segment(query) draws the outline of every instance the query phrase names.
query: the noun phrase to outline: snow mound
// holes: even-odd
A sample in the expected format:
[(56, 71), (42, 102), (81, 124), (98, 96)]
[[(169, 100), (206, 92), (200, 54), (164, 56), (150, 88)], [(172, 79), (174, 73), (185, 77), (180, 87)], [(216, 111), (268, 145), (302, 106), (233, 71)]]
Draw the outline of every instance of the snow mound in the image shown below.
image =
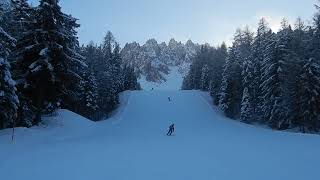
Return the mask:
[(94, 125), (94, 122), (80, 115), (65, 109), (59, 109), (61, 110), (57, 110), (53, 115), (54, 116), (45, 116), (41, 119), (43, 119), (43, 124), (48, 128), (54, 129), (57, 128), (64, 128), (69, 130), (74, 129), (79, 129), (86, 128), (90, 127)]
[[(93, 127), (95, 127), (95, 123), (90, 120), (68, 110), (62, 109), (58, 110), (50, 116), (46, 116), (42, 117), (42, 122), (39, 126), (35, 126), (31, 128), (15, 128), (14, 137), (14, 143), (21, 144), (39, 143), (53, 141), (59, 141), (64, 140), (81, 137), (86, 133), (90, 132)], [(6, 129), (0, 131), (0, 145), (4, 143), (5, 144), (12, 144), (11, 138), (13, 133), (12, 129)]]

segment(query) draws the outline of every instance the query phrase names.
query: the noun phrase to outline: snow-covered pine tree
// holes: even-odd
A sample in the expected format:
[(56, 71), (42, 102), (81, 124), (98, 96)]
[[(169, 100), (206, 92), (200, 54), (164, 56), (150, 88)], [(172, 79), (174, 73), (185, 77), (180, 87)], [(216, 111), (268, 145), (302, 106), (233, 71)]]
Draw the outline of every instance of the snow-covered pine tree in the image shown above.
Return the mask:
[(318, 12), (314, 15), (313, 22), (314, 20), (313, 27), (308, 28), (308, 31), (303, 31), (303, 26), (300, 25), (300, 28), (295, 28), (300, 30), (300, 34), (301, 40), (300, 45), (305, 48), (298, 50), (302, 55), (302, 62), (300, 74), (297, 79), (297, 81), (300, 86), (296, 94), (296, 110), (299, 112), (297, 117), (296, 122), (302, 132), (306, 132), (306, 130), (313, 131), (318, 131), (320, 127), (319, 126), (320, 116), (319, 118), (320, 110), (319, 112), (320, 86), (320, 79), (319, 81), (320, 73), (320, 15), (320, 8), (316, 5)]
[(97, 102), (98, 107), (99, 107), (96, 113), (94, 118), (99, 120), (106, 117), (108, 112), (109, 106), (108, 102), (109, 94), (108, 96), (109, 89), (110, 83), (109, 85), (109, 80), (107, 77), (107, 71), (108, 59), (105, 58), (105, 53), (102, 46), (98, 46), (96, 45), (92, 42), (90, 42), (87, 46), (83, 48), (82, 53), (85, 58), (86, 58), (85, 61), (88, 66), (89, 72), (94, 74), (97, 84), (98, 99)]
[[(238, 92), (244, 97), (242, 97), (240, 114), (240, 118), (243, 122), (244, 121), (250, 122), (253, 118), (254, 114), (253, 109), (253, 91), (254, 93), (253, 86), (253, 75), (254, 71), (252, 63), (251, 55), (252, 51), (252, 45), (254, 36), (252, 32), (250, 30), (248, 26), (243, 30), (239, 29), (238, 29), (235, 36), (234, 45), (236, 56), (238, 62), (241, 66), (242, 72), (241, 71), (242, 79), (241, 90)], [(245, 92), (243, 91), (246, 90)], [(249, 118), (247, 119), (244, 118)]]
[(279, 61), (282, 65), (282, 72), (279, 72), (279, 75), (282, 80), (283, 100), (283, 105), (287, 108), (284, 108), (286, 116), (285, 118), (284, 116), (284, 121), (285, 121), (281, 128), (288, 128), (285, 126), (292, 126), (292, 120), (293, 118), (290, 113), (291, 113), (290, 109), (291, 101), (291, 96), (290, 92), (292, 92), (294, 88), (296, 76), (298, 75), (294, 72), (296, 66), (297, 58), (295, 53), (293, 53), (293, 45), (292, 47), (293, 39), (293, 31), (289, 23), (286, 19), (283, 19), (281, 23), (281, 28), (279, 32), (277, 34), (277, 43), (276, 47), (277, 51), (277, 57)]
[(263, 18), (259, 21), (256, 36), (254, 39), (252, 46), (251, 54), (249, 58), (253, 60), (252, 61), (254, 69), (254, 78), (253, 83), (254, 89), (253, 96), (253, 106), (254, 110), (253, 111), (255, 115), (255, 119), (258, 121), (263, 121), (263, 112), (262, 107), (263, 99), (261, 95), (261, 90), (260, 88), (262, 75), (261, 74), (261, 65), (263, 61), (264, 57), (263, 53), (266, 46), (266, 44), (271, 32), (269, 27), (268, 24), (264, 18)]
[(194, 64), (193, 62), (190, 66), (189, 71), (185, 77), (184, 77), (181, 89), (184, 90), (192, 90), (194, 87), (193, 81), (194, 77), (193, 79), (195, 72)]
[(190, 69), (187, 75), (184, 79), (183, 86), (182, 84), (182, 89), (186, 90), (199, 89), (200, 89), (200, 83), (202, 66), (203, 66), (202, 58), (205, 51), (205, 47), (203, 46), (202, 46), (200, 51), (196, 54), (192, 63), (190, 66)]
[(10, 36), (14, 38), (12, 35), (12, 25), (13, 19), (12, 6), (10, 1), (0, 1), (0, 28), (1, 26), (3, 30), (9, 34), (10, 34)]
[(288, 105), (285, 98), (287, 92), (284, 85), (285, 79), (285, 74), (284, 70), (286, 53), (286, 48), (283, 43), (273, 32), (268, 39), (264, 53), (264, 59), (261, 66), (262, 74), (261, 94), (263, 98), (262, 109), (264, 113), (264, 117), (266, 121), (272, 128), (279, 129), (288, 128)]
[(13, 38), (8, 34), (0, 27), (0, 108), (0, 129), (5, 128), (10, 126), (8, 125), (15, 125), (11, 123), (13, 123), (15, 118), (16, 118), (19, 102), (16, 92), (15, 81), (12, 79), (10, 70), (10, 66), (7, 60), (10, 51), (9, 48), (13, 46), (16, 40)]
[(254, 37), (254, 33), (249, 30), (251, 29), (247, 26), (242, 30), (237, 30), (240, 32), (237, 32), (235, 40), (236, 46), (236, 51), (238, 60), (241, 65), (247, 60), (248, 60), (251, 55), (252, 51), (252, 45)]
[(243, 90), (242, 79), (241, 81), (242, 66), (245, 61), (248, 60), (251, 53), (251, 47), (253, 39), (253, 34), (248, 27), (243, 30), (239, 29), (238, 28), (234, 36), (234, 40), (232, 48), (230, 50), (229, 55), (223, 74), (223, 78), (221, 90), (220, 102), (220, 106), (225, 113), (230, 117), (235, 118), (239, 116), (241, 112), (241, 102)]
[(97, 102), (98, 98), (98, 89), (96, 79), (94, 74), (87, 69), (83, 71), (82, 78), (79, 85), (81, 94), (80, 95), (80, 106), (79, 113), (84, 116), (90, 119), (94, 120), (98, 120), (98, 116), (97, 118), (95, 112), (99, 109)]
[[(193, 89), (209, 91), (207, 90), (211, 89), (213, 93), (213, 90), (215, 95), (217, 94), (217, 90), (220, 86), (222, 69), (225, 59), (226, 55), (226, 49), (225, 45), (223, 45), (217, 49), (209, 46), (210, 45), (203, 45), (194, 57), (188, 73), (185, 77), (182, 85), (182, 89), (189, 90)], [(210, 86), (209, 88), (209, 84), (211, 84)]]
[(76, 51), (74, 46), (76, 38), (74, 28), (79, 27), (74, 24), (75, 20), (69, 16), (61, 12), (61, 8), (58, 4), (58, 0), (41, 0), (35, 14), (34, 19), (26, 31), (22, 33), (23, 37), (18, 42), (17, 48), (15, 53), (17, 57), (15, 59), (14, 65), (17, 72), (17, 77), (19, 85), (19, 89), (28, 100), (29, 98), (37, 110), (37, 117), (35, 121), (36, 125), (40, 120), (41, 113), (46, 112), (48, 107), (52, 110), (61, 105), (66, 107), (66, 104), (61, 104), (62, 100), (66, 98), (75, 90), (70, 87), (76, 87), (81, 78), (77, 70), (85, 65)]
[(125, 66), (122, 71), (123, 71), (122, 80), (123, 89), (124, 91), (127, 90), (140, 90), (141, 88), (134, 71), (134, 68), (127, 66)]
[(286, 19), (285, 18), (281, 23), (281, 29), (277, 34), (278, 38), (277, 45), (278, 53), (282, 55), (279, 58), (284, 64), (283, 70), (284, 82), (282, 83), (284, 94), (283, 98), (288, 110), (288, 117), (287, 115), (288, 123), (287, 123), (290, 127), (294, 127), (297, 119), (299, 110), (295, 104), (299, 101), (299, 95), (300, 87), (297, 76), (298, 77), (301, 71), (302, 67), (301, 61), (304, 59), (306, 50), (304, 45), (305, 41), (303, 25), (301, 18), (297, 20), (296, 29), (294, 32)]
[(320, 113), (320, 67), (318, 63), (316, 63), (315, 59), (311, 58), (309, 59), (304, 61), (304, 64), (302, 69), (302, 73), (299, 78), (300, 83), (301, 85), (300, 108), (299, 107), (300, 113), (299, 120), (298, 124), (303, 132), (306, 132), (305, 127), (306, 128), (311, 131), (318, 131), (320, 127), (319, 120), (318, 118)]
[[(108, 103), (107, 104), (108, 96), (108, 82), (106, 77), (107, 71), (107, 61), (104, 57), (102, 47), (97, 46), (91, 41), (89, 44), (82, 48), (82, 54), (85, 58), (85, 61), (88, 66), (83, 72), (83, 79), (81, 82), (81, 100), (82, 98), (81, 107), (81, 114), (83, 114), (89, 118), (95, 120), (100, 120), (107, 115)], [(87, 103), (89, 99), (87, 99), (88, 93), (91, 98), (90, 106), (88, 112), (87, 108)], [(98, 108), (94, 108), (94, 103)]]
[(314, 16), (313, 21), (313, 35), (311, 43), (311, 48), (310, 46), (311, 52), (311, 57), (315, 59), (318, 62), (316, 63), (320, 63), (320, 2), (319, 0), (319, 5), (316, 5), (316, 7), (318, 11)]
[(228, 110), (231, 103), (230, 100), (230, 94), (231, 90), (230, 83), (231, 76), (230, 74), (232, 67), (232, 60), (234, 60), (230, 57), (234, 54), (234, 51), (232, 49), (229, 51), (229, 55), (224, 66), (224, 71), (222, 75), (222, 81), (220, 93), (219, 97), (219, 106), (222, 111), (226, 114), (227, 110)]
[(210, 73), (209, 75), (210, 71), (209, 68), (207, 64), (206, 64), (202, 67), (201, 72), (200, 87), (200, 89), (204, 91), (208, 91), (209, 89), (209, 79)]
[(110, 94), (109, 100), (109, 104), (111, 107), (110, 111), (111, 110), (112, 110), (116, 107), (119, 102), (119, 94), (122, 90), (121, 77), (121, 63), (120, 48), (119, 44), (115, 42), (113, 51), (111, 57), (108, 62), (108, 68), (107, 70), (108, 76), (107, 76), (110, 81), (109, 95)]
[[(191, 90), (192, 89), (191, 87), (191, 83), (190, 80), (191, 82), (191, 77), (190, 76), (192, 75), (190, 75), (191, 71), (189, 69), (189, 71), (185, 77), (184, 77), (181, 88), (183, 90)], [(191, 70), (191, 65), (190, 68)]]
[(244, 61), (242, 69), (242, 83), (244, 88), (242, 96), (241, 109), (240, 120), (244, 122), (248, 122), (249, 123), (253, 121), (255, 117), (254, 110), (254, 106), (253, 102), (254, 98), (254, 69), (252, 61), (253, 60), (248, 57), (248, 59)]
[(88, 66), (89, 71), (94, 73), (96, 77), (96, 78), (103, 75), (102, 74), (105, 70), (106, 66), (106, 62), (104, 62), (102, 48), (96, 45), (91, 41), (87, 46), (83, 47), (82, 48), (82, 54), (85, 58), (85, 61)]
[(207, 46), (202, 46), (200, 50), (196, 55), (194, 58), (194, 61), (192, 66), (190, 67), (194, 69), (192, 69), (190, 70), (191, 86), (192, 89), (201, 89), (201, 81), (202, 69), (207, 62), (209, 47)]
[(299, 16), (296, 21), (294, 27), (294, 29), (292, 33), (293, 38), (292, 39), (292, 50), (300, 60), (301, 63), (301, 59), (304, 59), (306, 51), (307, 31), (307, 27), (301, 18)]
[(88, 77), (83, 77), (83, 72), (87, 72), (89, 76), (88, 67), (85, 62), (85, 58), (80, 53), (80, 49), (77, 34), (76, 28), (81, 26), (77, 23), (77, 19), (71, 16), (72, 15), (67, 15), (63, 13), (62, 15), (63, 19), (63, 27), (62, 31), (66, 38), (65, 41), (65, 45), (64, 52), (66, 60), (65, 63), (68, 68), (70, 73), (66, 80), (73, 83), (66, 83), (65, 86), (66, 92), (64, 95), (63, 107), (72, 110), (76, 110), (78, 102), (84, 98), (80, 95), (83, 93), (78, 91), (82, 88), (79, 87), (80, 81)]
[(122, 91), (121, 72), (122, 71), (121, 67), (122, 59), (120, 53), (121, 49), (119, 44), (117, 43), (115, 43), (115, 45), (112, 56), (111, 60), (109, 62), (109, 66), (110, 70), (113, 75), (113, 79), (114, 87), (115, 91), (117, 94)]
[(253, 112), (252, 101), (252, 97), (250, 97), (249, 91), (247, 87), (245, 87), (243, 92), (241, 104), (241, 109), (240, 120), (243, 122), (249, 123), (253, 121), (253, 116), (254, 116)]
[(36, 111), (37, 110), (35, 106), (34, 99), (36, 95), (32, 96), (32, 89), (28, 77), (29, 71), (29, 67), (32, 63), (34, 59), (40, 55), (35, 51), (38, 51), (40, 47), (36, 37), (37, 37), (37, 31), (36, 10), (32, 8), (28, 5), (26, 1), (15, 0), (17, 1), (12, 1), (12, 10), (10, 22), (10, 26), (15, 27), (20, 31), (12, 30), (11, 28), (11, 32), (16, 33), (17, 38), (17, 43), (10, 56), (13, 74), (14, 78), (17, 82), (18, 96), (20, 101), (20, 105), (18, 110), (18, 114), (17, 125), (22, 126), (29, 127), (33, 125), (34, 123)]
[(119, 65), (117, 60), (118, 56), (114, 55), (114, 51), (116, 46), (116, 42), (114, 37), (112, 33), (108, 31), (101, 46), (102, 58), (100, 57), (97, 63), (102, 67), (98, 67), (97, 76), (98, 83), (99, 101), (98, 105), (101, 109), (101, 113), (105, 116), (111, 111), (115, 108), (118, 102), (118, 95), (119, 91), (120, 83), (119, 84), (121, 74), (116, 74), (120, 68), (120, 62)]
[(240, 111), (241, 93), (241, 69), (240, 65), (237, 60), (235, 49), (236, 48), (232, 47), (230, 49), (228, 58), (227, 58), (222, 77), (222, 82), (221, 86), (219, 102), (219, 106), (226, 116), (231, 118), (235, 118), (239, 115)]
[(20, 32), (25, 32), (25, 29), (32, 23), (29, 23), (35, 19), (33, 19), (34, 15), (35, 9), (33, 8), (29, 5), (27, 0), (11, 0), (12, 7), (11, 14), (12, 17), (10, 22), (8, 22), (10, 25), (10, 31), (13, 37), (18, 40), (24, 35)]
[(221, 86), (223, 70), (224, 64), (225, 66), (227, 55), (228, 57), (227, 47), (225, 43), (221, 43), (223, 44), (218, 48), (217, 49), (212, 61), (213, 62), (212, 73), (212, 77), (210, 77), (209, 88), (210, 86), (210, 93), (213, 98), (214, 104), (217, 105), (219, 104), (219, 94)]

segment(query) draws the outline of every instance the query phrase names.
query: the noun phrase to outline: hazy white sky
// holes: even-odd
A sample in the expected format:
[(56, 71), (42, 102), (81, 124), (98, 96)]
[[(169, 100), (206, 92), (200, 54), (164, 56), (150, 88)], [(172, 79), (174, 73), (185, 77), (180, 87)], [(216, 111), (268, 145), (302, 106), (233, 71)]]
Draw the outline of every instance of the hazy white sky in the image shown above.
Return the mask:
[[(74, 17), (78, 18), (81, 25), (79, 32), (80, 43), (87, 43), (91, 40), (100, 43), (107, 30), (111, 30), (119, 42), (123, 45), (127, 42), (136, 41), (143, 44), (148, 38), (154, 38), (160, 41), (167, 41), (172, 37), (183, 42), (189, 39), (199, 43), (207, 42), (214, 45), (218, 44), (224, 41), (231, 42), (233, 34), (238, 27), (242, 27), (248, 25), (254, 30), (260, 18), (265, 17), (269, 22), (272, 29), (276, 30), (279, 28), (281, 19), (285, 16), (292, 24), (298, 16), (305, 20), (311, 20), (312, 16), (316, 11), (314, 5), (318, 0), (245, 0), (241, 1), (237, 0), (59, 0), (64, 12), (71, 13)], [(35, 4), (39, 0), (29, 0)]]

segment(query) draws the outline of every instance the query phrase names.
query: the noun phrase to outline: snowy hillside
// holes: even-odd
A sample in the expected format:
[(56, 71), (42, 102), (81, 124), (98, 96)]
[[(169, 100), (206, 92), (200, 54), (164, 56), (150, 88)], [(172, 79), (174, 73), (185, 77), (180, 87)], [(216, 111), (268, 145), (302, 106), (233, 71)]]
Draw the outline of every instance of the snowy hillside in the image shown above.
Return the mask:
[[(167, 45), (165, 42), (159, 44), (155, 39), (149, 39), (145, 44), (141, 46), (135, 42), (126, 44), (121, 53), (123, 59), (123, 63), (134, 68), (137, 75), (140, 76), (140, 82), (145, 83), (141, 85), (144, 87), (144, 84), (149, 84), (153, 86), (164, 87), (167, 89), (172, 89), (166, 85), (171, 84), (173, 74), (176, 74), (179, 82), (182, 75), (183, 77), (188, 71), (193, 57), (200, 48), (200, 45), (194, 43), (190, 40), (184, 44), (173, 39), (171, 39)], [(181, 88), (181, 83), (175, 85), (175, 89)], [(149, 85), (145, 86), (149, 88)], [(179, 72), (178, 74), (175, 72)]]
[(156, 82), (148, 81), (146, 77), (147, 76), (141, 75), (139, 82), (141, 86), (142, 89), (147, 90), (153, 90), (151, 89), (158, 90), (179, 90), (181, 89), (182, 81), (183, 83), (184, 73), (180, 71), (179, 72), (179, 67), (170, 67), (169, 70), (169, 74), (163, 74), (163, 76), (167, 79), (161, 82)]
[[(1, 149), (6, 148), (10, 148), (8, 147), (14, 148), (14, 146), (20, 146), (37, 144), (41, 145), (43, 143), (56, 143), (59, 141), (65, 141), (69, 139), (76, 138), (80, 138), (85, 131), (88, 131), (96, 125), (95, 123), (81, 116), (67, 110), (60, 110), (52, 117), (43, 117), (43, 122), (39, 127), (25, 128), (15, 128), (15, 141), (12, 145), (11, 139), (11, 135), (9, 139), (9, 137), (12, 133), (11, 129), (0, 130), (0, 145)], [(16, 153), (19, 153), (19, 149), (17, 149)], [(26, 150), (25, 148), (22, 149)], [(1, 173), (1, 167), (0, 171)], [(1, 161), (0, 165), (1, 166)]]
[[(210, 99), (206, 93), (195, 91), (141, 91), (122, 94), (122, 105), (113, 118), (106, 121), (94, 123), (68, 111), (59, 111), (56, 117), (47, 117), (45, 123), (46, 127), (26, 129), (18, 129), (15, 143), (10, 142), (10, 130), (0, 130), (0, 173), (2, 179), (11, 180), (31, 179), (36, 180), (68, 180), (72, 179), (83, 180), (93, 179), (98, 180), (162, 180), (166, 179), (179, 180), (210, 180), (214, 179), (225, 180), (299, 180), (303, 179), (310, 180), (318, 179), (318, 164), (320, 158), (317, 154), (320, 150), (320, 137), (316, 135), (293, 134), (284, 132), (277, 132), (266, 129), (261, 129), (227, 119), (221, 115), (219, 111), (209, 105)], [(176, 136), (169, 137), (164, 134), (171, 121), (176, 124)], [(168, 97), (172, 98), (172, 102), (168, 102)]]

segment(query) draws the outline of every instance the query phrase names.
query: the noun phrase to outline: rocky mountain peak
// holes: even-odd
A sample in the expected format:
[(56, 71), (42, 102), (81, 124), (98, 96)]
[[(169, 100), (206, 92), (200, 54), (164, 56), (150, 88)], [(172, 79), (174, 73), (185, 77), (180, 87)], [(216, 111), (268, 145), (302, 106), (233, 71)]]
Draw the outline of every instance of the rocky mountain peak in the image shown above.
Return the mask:
[(161, 82), (166, 81), (166, 76), (170, 71), (171, 67), (177, 67), (182, 74), (186, 72), (189, 67), (192, 58), (200, 48), (200, 45), (194, 43), (190, 40), (184, 44), (175, 40), (176, 39), (170, 39), (168, 46), (165, 42), (159, 43), (154, 39), (149, 39), (145, 44), (141, 46), (135, 42), (127, 44), (122, 50), (121, 53), (124, 62), (129, 65), (134, 67), (135, 71), (141, 78), (144, 77), (148, 81), (157, 82)]

